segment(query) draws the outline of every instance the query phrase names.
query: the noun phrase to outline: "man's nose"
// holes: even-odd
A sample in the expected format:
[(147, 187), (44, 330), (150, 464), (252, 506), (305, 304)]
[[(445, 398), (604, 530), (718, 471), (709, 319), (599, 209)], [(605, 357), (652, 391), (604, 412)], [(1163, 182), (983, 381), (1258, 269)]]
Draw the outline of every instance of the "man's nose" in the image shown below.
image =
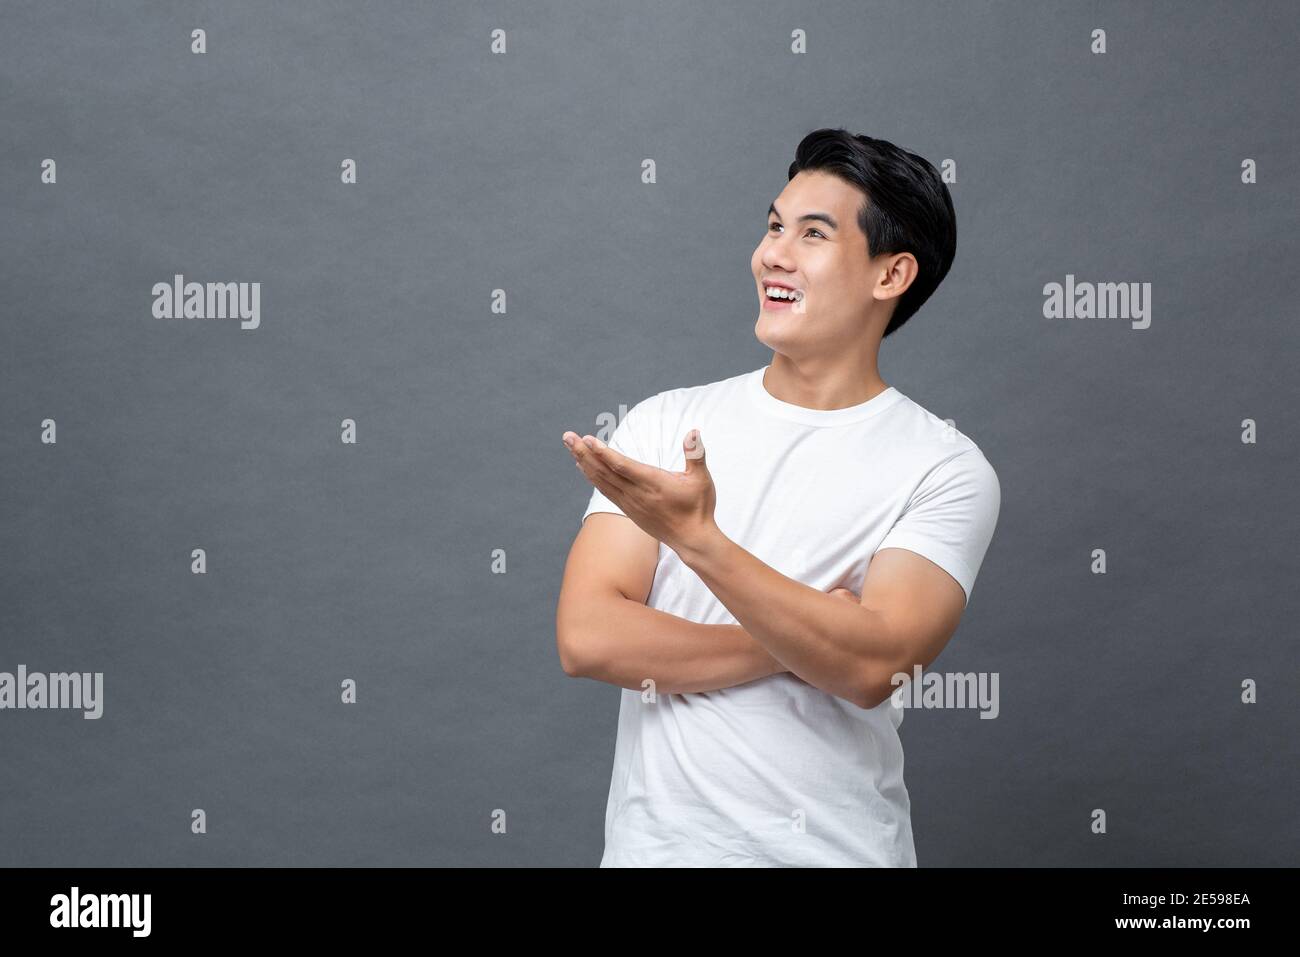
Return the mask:
[(771, 266), (790, 263), (792, 254), (791, 248), (786, 241), (786, 236), (782, 235), (769, 242), (764, 250), (761, 258), (765, 265)]

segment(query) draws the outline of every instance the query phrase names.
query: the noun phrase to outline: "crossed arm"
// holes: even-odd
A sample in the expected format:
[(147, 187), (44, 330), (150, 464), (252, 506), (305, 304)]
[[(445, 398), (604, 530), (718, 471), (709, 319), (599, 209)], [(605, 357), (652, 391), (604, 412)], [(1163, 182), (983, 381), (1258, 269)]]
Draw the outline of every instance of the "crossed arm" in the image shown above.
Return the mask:
[[(891, 696), (894, 674), (911, 674), (914, 665), (929, 666), (953, 634), (966, 605), (963, 587), (939, 565), (908, 549), (883, 548), (871, 558), (859, 602), (848, 601), (786, 577), (726, 537), (714, 521), (716, 494), (699, 431), (693, 429), (683, 440), (685, 472), (671, 472), (632, 460), (593, 437), (567, 432), (563, 437), (580, 471), (625, 514), (600, 517), (599, 531), (584, 539), (597, 516), (588, 516), (571, 552), (557, 610), (557, 641), (566, 672), (591, 675), (633, 688), (649, 677), (664, 691), (704, 690), (698, 683), (720, 687), (786, 670), (812, 685), (867, 709)], [(629, 610), (630, 602), (644, 606), (657, 558), (658, 541), (673, 549), (737, 620), (745, 638), (725, 626), (681, 625), (653, 609)], [(591, 585), (603, 579), (615, 582), (615, 592)], [(582, 542), (581, 560), (573, 560)]]
[(656, 567), (659, 543), (624, 516), (611, 513), (594, 513), (586, 519), (568, 555), (557, 608), (557, 643), (563, 669), (571, 676), (591, 678), (640, 691), (646, 679), (653, 679), (658, 694), (714, 691), (784, 671), (785, 667), (739, 625), (698, 623), (646, 606)]
[(659, 542), (625, 516), (594, 512), (584, 523), (569, 553), (557, 608), (557, 643), (564, 672), (638, 690), (649, 677), (660, 694), (716, 690), (785, 671), (864, 708), (875, 707), (892, 693), (894, 673), (911, 674), (913, 663), (928, 667), (953, 633), (964, 607), (964, 591), (945, 571), (917, 554), (901, 549), (883, 549), (872, 558), (860, 597), (843, 588), (824, 593), (786, 577), (727, 539), (711, 540), (711, 548), (677, 552), (741, 623), (706, 626), (646, 606), (658, 557)]

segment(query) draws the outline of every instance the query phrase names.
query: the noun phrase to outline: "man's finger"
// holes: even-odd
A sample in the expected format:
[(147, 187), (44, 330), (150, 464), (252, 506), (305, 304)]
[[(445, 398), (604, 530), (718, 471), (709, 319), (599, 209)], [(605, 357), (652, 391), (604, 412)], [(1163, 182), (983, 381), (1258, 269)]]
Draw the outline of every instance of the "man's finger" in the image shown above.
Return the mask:
[(626, 511), (624, 494), (622, 489), (616, 486), (599, 475), (596, 476), (583, 472), (590, 483), (608, 499)]
[(614, 474), (637, 483), (645, 483), (653, 480), (656, 469), (620, 453), (593, 437), (594, 449), (589, 449), (593, 456)]
[(621, 490), (626, 489), (630, 483), (624, 478), (615, 472), (590, 448), (581, 441), (574, 444), (573, 453), (584, 473), (593, 482), (598, 479)]

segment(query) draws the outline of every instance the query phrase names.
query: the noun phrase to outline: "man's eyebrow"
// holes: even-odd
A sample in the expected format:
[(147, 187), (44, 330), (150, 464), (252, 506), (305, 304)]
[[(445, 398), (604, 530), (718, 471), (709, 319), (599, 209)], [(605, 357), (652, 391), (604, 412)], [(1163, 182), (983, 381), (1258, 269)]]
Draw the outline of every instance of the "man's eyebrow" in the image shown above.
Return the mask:
[[(824, 223), (832, 230), (838, 229), (838, 224), (829, 214), (821, 212), (811, 212), (799, 217), (799, 222), (816, 221), (820, 221)], [(768, 215), (776, 215), (782, 219), (773, 202), (769, 207)]]

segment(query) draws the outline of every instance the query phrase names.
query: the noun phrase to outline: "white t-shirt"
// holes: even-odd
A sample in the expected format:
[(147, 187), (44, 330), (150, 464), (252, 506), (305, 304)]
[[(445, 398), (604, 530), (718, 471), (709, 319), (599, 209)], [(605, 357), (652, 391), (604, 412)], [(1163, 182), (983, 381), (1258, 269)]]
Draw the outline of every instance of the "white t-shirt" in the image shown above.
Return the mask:
[[(857, 707), (786, 672), (710, 692), (661, 694), (651, 703), (632, 688), (622, 692), (601, 866), (916, 866), (899, 728), (904, 713), (888, 699), (870, 710)], [(682, 443), (691, 428), (699, 428), (717, 493), (715, 522), (726, 536), (780, 573), (823, 591), (845, 586), (860, 594), (870, 558), (880, 548), (899, 547), (918, 553), (946, 570), (970, 594), (1001, 508), (996, 473), (972, 441), (892, 387), (856, 407), (813, 410), (778, 400), (761, 383), (766, 367), (710, 384), (661, 392), (632, 407), (609, 440), (610, 446), (636, 460), (675, 472), (686, 469)], [(674, 551), (662, 544), (647, 605), (695, 622), (737, 624), (736, 619)], [(595, 488), (586, 512), (623, 512)]]

